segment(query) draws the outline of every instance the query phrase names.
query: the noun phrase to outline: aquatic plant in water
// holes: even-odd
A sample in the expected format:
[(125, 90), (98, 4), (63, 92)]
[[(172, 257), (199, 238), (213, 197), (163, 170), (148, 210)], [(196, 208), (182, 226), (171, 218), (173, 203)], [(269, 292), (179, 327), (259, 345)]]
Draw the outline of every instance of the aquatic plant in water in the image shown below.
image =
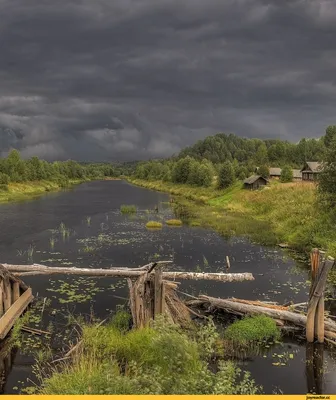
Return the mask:
[(33, 256), (35, 248), (34, 245), (30, 245), (27, 251), (27, 255), (28, 261), (32, 261), (33, 260)]
[(161, 229), (163, 225), (162, 224), (161, 222), (153, 221), (148, 221), (146, 224), (146, 228), (157, 229)]
[(170, 226), (182, 226), (183, 222), (181, 220), (177, 219), (168, 219), (170, 220), (166, 220), (166, 224)]
[(121, 205), (120, 209), (121, 213), (125, 214), (129, 214), (136, 213), (137, 209), (135, 205)]
[(91, 224), (91, 217), (89, 216), (86, 217), (87, 226), (89, 226), (90, 228)]

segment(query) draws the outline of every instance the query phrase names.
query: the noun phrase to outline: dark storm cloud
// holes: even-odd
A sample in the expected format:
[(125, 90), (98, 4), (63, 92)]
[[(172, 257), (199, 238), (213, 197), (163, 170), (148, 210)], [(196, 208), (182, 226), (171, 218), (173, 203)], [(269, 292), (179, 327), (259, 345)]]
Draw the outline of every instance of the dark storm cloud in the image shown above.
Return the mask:
[(234, 132), (242, 136), (267, 138), (278, 137), (295, 141), (302, 136), (316, 137), (322, 135), (326, 125), (335, 121), (336, 87), (336, 2), (325, 0), (264, 1), (260, 0), (94, 0), (14, 0), (8, 1), (0, 0), (0, 150), (4, 153), (11, 147), (19, 148), (24, 156), (29, 157), (36, 154), (47, 159), (64, 159), (70, 157), (78, 159), (104, 160), (158, 157), (171, 154), (201, 138), (220, 131)]

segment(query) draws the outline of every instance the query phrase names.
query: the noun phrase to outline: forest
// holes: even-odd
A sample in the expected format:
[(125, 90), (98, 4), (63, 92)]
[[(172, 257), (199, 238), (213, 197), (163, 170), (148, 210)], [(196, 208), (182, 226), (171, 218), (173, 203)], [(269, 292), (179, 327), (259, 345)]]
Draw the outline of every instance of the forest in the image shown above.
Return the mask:
[(282, 167), (301, 168), (305, 161), (322, 161), (332, 137), (336, 132), (336, 126), (328, 126), (324, 136), (318, 139), (302, 139), (296, 144), (276, 139), (270, 139), (266, 140), (241, 138), (233, 134), (219, 134), (200, 140), (192, 146), (185, 148), (176, 156), (163, 160), (155, 160), (139, 163), (134, 174), (138, 179), (151, 180), (162, 180), (168, 182), (189, 184), (195, 186), (202, 186), (207, 187), (211, 185), (215, 176), (219, 176), (219, 187), (227, 187), (236, 179), (242, 180), (255, 172), (258, 167), (262, 171), (267, 171), (268, 167)]
[(116, 177), (120, 175), (120, 168), (111, 164), (105, 163), (79, 163), (74, 160), (49, 162), (42, 160), (35, 156), (27, 160), (22, 159), (18, 150), (13, 149), (9, 153), (7, 157), (0, 159), (0, 185), (1, 190), (6, 190), (9, 183), (19, 183), (45, 180), (57, 183), (60, 187), (64, 187), (68, 185), (70, 181), (75, 180), (98, 179), (102, 179), (106, 177)]

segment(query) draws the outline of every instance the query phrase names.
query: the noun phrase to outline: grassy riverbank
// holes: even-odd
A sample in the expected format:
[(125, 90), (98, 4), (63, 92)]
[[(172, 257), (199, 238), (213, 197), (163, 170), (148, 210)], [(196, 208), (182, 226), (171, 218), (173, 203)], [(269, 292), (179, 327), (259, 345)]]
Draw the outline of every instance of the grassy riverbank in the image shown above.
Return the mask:
[(257, 243), (269, 245), (283, 243), (287, 243), (291, 248), (301, 251), (309, 250), (314, 246), (327, 250), (331, 255), (336, 256), (336, 232), (332, 223), (326, 213), (318, 209), (316, 201), (316, 189), (313, 184), (300, 182), (283, 184), (278, 182), (273, 182), (269, 187), (259, 191), (249, 191), (242, 189), (242, 182), (237, 182), (230, 188), (220, 191), (213, 187), (207, 188), (197, 188), (186, 185), (181, 185), (157, 181), (148, 181), (136, 179), (127, 179), (133, 184), (152, 189), (170, 193), (176, 197), (176, 212), (183, 211), (190, 224), (213, 228), (224, 236), (241, 235), (247, 236)]
[[(56, 191), (61, 189), (65, 187), (54, 181), (44, 180), (40, 181), (18, 183), (12, 183), (8, 184), (6, 189), (0, 190), (0, 203), (4, 203), (14, 201), (26, 200), (32, 198), (42, 195), (48, 192)], [(70, 180), (67, 186), (68, 187), (84, 182), (84, 180)]]

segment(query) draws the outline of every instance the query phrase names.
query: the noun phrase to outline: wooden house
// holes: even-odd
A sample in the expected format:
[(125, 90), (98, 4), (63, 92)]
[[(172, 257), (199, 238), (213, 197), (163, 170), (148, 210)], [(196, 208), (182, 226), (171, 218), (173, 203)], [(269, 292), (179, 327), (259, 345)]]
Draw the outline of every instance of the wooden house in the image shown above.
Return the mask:
[(259, 175), (254, 175), (244, 180), (244, 188), (247, 189), (254, 190), (258, 189), (267, 185), (268, 181), (268, 180)]
[(281, 173), (281, 168), (275, 168), (271, 167), (270, 169), (269, 167), (269, 177), (272, 179), (280, 179)]
[(293, 170), (293, 181), (301, 181), (302, 179), (302, 174), (301, 170), (297, 169), (293, 169), (292, 172)]
[(322, 167), (322, 164), (318, 162), (306, 162), (304, 166), (301, 170), (302, 176), (302, 180), (305, 181), (316, 181), (318, 177), (318, 175), (321, 171)]

